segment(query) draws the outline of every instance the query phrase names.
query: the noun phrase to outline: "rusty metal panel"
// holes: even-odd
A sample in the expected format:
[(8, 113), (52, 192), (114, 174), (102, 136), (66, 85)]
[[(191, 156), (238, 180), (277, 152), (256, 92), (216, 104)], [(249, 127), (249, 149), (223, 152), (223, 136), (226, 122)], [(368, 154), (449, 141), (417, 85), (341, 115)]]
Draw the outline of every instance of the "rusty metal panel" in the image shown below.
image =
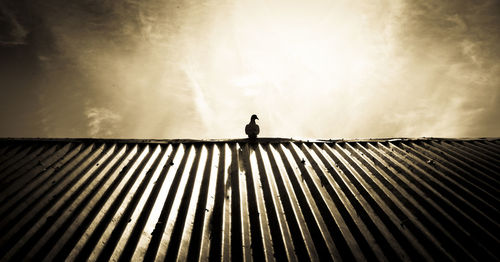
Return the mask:
[(39, 260), (210, 260), (301, 261), (334, 260), (338, 261), (391, 260), (461, 260), (500, 261), (500, 139), (391, 139), (339, 141), (299, 141), (280, 139), (261, 139), (254, 143), (243, 140), (196, 141), (188, 140), (22, 139), (1, 139), (0, 144), (0, 257), (2, 261)]

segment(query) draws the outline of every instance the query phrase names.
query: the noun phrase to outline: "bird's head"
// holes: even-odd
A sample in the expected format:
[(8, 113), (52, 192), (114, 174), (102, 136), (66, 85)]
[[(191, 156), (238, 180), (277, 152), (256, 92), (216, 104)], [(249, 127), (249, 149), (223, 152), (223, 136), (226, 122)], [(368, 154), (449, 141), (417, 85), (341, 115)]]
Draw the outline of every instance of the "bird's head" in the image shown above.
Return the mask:
[(258, 121), (259, 117), (258, 119), (257, 115), (254, 114), (251, 116), (251, 120), (253, 120), (257, 119)]

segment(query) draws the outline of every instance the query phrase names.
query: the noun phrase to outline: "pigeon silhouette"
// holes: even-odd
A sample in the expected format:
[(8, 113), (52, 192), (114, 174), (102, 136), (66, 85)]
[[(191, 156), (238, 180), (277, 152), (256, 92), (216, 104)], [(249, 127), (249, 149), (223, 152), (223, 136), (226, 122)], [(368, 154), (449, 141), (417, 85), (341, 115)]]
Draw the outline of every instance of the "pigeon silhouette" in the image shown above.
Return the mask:
[(260, 131), (259, 127), (256, 123), (255, 120), (257, 119), (258, 121), (258, 118), (255, 114), (251, 116), (250, 123), (246, 125), (245, 129), (245, 133), (247, 134), (250, 139), (256, 139)]

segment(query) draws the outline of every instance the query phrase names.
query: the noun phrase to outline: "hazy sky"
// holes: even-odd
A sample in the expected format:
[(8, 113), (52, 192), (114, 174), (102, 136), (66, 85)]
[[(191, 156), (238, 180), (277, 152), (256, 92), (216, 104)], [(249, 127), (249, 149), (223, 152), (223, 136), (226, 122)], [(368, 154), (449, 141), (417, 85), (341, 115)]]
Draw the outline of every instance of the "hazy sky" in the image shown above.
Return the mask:
[(395, 0), (266, 1), (260, 0), (218, 1), (112, 0), (0, 0), (0, 137), (102, 137), (125, 138), (227, 138), (244, 137), (244, 127), (254, 113), (260, 117), (261, 137), (328, 138), (419, 137), (500, 137), (500, 0), (455, 0), (451, 1)]

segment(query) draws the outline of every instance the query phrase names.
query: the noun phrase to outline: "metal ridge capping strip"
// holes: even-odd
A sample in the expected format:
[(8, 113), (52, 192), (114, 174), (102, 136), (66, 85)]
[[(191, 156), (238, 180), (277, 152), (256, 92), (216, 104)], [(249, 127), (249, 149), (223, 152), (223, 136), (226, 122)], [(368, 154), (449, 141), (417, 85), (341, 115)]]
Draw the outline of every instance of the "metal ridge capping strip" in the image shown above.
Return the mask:
[(427, 138), (410, 139), (298, 140), (282, 138), (263, 138), (253, 142), (243, 139), (209, 140), (58, 139), (5, 138), (0, 140), (0, 243), (0, 261), (36, 260), (97, 260), (218, 261), (223, 260), (288, 261), (363, 261), (367, 260), (392, 261), (453, 260), (500, 261), (500, 142), (499, 138), (463, 139)]

